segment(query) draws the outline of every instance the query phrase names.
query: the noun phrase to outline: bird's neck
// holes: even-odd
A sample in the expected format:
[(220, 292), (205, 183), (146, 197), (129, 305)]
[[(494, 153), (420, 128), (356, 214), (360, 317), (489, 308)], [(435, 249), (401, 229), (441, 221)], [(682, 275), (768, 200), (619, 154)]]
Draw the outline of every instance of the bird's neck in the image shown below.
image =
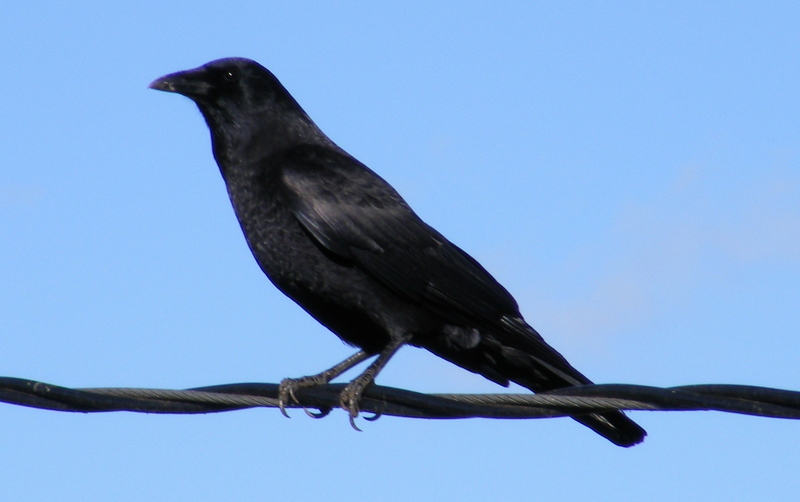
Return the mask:
[(238, 117), (234, 120), (221, 116), (210, 116), (204, 113), (210, 126), (213, 152), (215, 159), (226, 177), (226, 170), (238, 166), (252, 166), (267, 158), (290, 148), (303, 144), (323, 146), (340, 150), (311, 120), (304, 112), (300, 111), (293, 120), (273, 120), (274, 114), (267, 113), (244, 117)]

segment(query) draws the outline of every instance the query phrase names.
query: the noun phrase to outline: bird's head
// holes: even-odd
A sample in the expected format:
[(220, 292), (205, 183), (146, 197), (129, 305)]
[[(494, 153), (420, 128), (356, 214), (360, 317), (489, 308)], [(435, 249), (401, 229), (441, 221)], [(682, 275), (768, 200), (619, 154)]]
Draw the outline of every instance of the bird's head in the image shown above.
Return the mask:
[(211, 130), (215, 154), (228, 154), (235, 150), (242, 154), (242, 149), (246, 149), (248, 155), (262, 156), (285, 146), (298, 143), (329, 142), (272, 73), (255, 61), (243, 58), (226, 58), (213, 61), (194, 69), (169, 74), (153, 81), (149, 87), (153, 89), (181, 94), (190, 98), (197, 104)]
[(181, 94), (190, 98), (199, 104), (222, 107), (240, 105), (256, 106), (271, 100), (280, 99), (280, 94), (289, 95), (271, 72), (256, 62), (245, 58), (226, 58), (213, 61), (194, 69), (174, 73), (158, 78), (148, 86), (153, 89)]

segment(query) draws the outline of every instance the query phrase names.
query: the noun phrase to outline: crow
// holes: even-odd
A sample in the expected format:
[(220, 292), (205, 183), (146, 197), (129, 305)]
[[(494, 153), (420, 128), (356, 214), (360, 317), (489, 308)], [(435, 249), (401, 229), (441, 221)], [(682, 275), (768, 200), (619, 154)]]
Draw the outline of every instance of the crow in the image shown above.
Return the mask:
[[(149, 88), (182, 94), (196, 103), (210, 130), (213, 153), (248, 245), (261, 269), (276, 287), (345, 342), (360, 349), (356, 354), (319, 375), (283, 380), (280, 385), (281, 410), (298, 388), (325, 384), (357, 364), (376, 355), (376, 359), (340, 393), (340, 404), (349, 414), (351, 422), (359, 415), (359, 398), (392, 356), (405, 344), (414, 345), (505, 387), (514, 382), (536, 392), (592, 383), (525, 322), (513, 297), (474, 259), (419, 218), (391, 185), (328, 138), (269, 70), (244, 57), (215, 60), (195, 69), (170, 74), (153, 81)], [(619, 411), (574, 415), (574, 419), (616, 444), (627, 448), (642, 441), (647, 432)]]

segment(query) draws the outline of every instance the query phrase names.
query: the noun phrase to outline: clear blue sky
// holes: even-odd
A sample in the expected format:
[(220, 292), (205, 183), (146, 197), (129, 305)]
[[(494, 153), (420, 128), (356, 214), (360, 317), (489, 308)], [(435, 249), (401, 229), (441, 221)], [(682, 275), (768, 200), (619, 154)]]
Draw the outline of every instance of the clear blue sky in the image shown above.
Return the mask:
[[(739, 383), (800, 390), (800, 6), (795, 2), (614, 2), (603, 6), (585, 2), (415, 2), (270, 5), (254, 2), (140, 2), (134, 7), (107, 3), (6, 2), (0, 9), (3, 56), (0, 84), (0, 374), (71, 386), (185, 387), (251, 381), (271, 382), (320, 371), (352, 352), (275, 290), (255, 265), (238, 228), (211, 153), (207, 129), (195, 106), (184, 97), (147, 90), (150, 80), (224, 56), (250, 56), (272, 70), (328, 135), (391, 182), (426, 220), (482, 262), (516, 297), (527, 319), (578, 368), (597, 381), (665, 386), (698, 383)], [(440, 422), (384, 418), (353, 432), (341, 411), (316, 422), (295, 411), (290, 421), (272, 409), (199, 416), (58, 413), (0, 404), (0, 500), (532, 500), (746, 500), (797, 496), (800, 423), (714, 413), (632, 413), (650, 433), (645, 444), (626, 451), (613, 446), (571, 420)], [(407, 348), (387, 367), (378, 382), (422, 391), (493, 392), (502, 389), (417, 349)]]

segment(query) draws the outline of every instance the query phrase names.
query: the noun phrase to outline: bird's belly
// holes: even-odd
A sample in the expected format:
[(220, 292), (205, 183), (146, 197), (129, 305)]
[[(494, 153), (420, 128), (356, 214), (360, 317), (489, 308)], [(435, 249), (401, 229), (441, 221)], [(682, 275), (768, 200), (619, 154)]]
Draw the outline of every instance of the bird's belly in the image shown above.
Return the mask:
[(420, 317), (426, 317), (421, 310), (403, 300), (352, 263), (330, 254), (317, 244), (292, 217), (274, 225), (244, 230), (251, 250), (259, 265), (274, 285), (312, 316), (346, 342), (372, 352), (378, 352), (390, 341), (391, 335), (420, 330)]

